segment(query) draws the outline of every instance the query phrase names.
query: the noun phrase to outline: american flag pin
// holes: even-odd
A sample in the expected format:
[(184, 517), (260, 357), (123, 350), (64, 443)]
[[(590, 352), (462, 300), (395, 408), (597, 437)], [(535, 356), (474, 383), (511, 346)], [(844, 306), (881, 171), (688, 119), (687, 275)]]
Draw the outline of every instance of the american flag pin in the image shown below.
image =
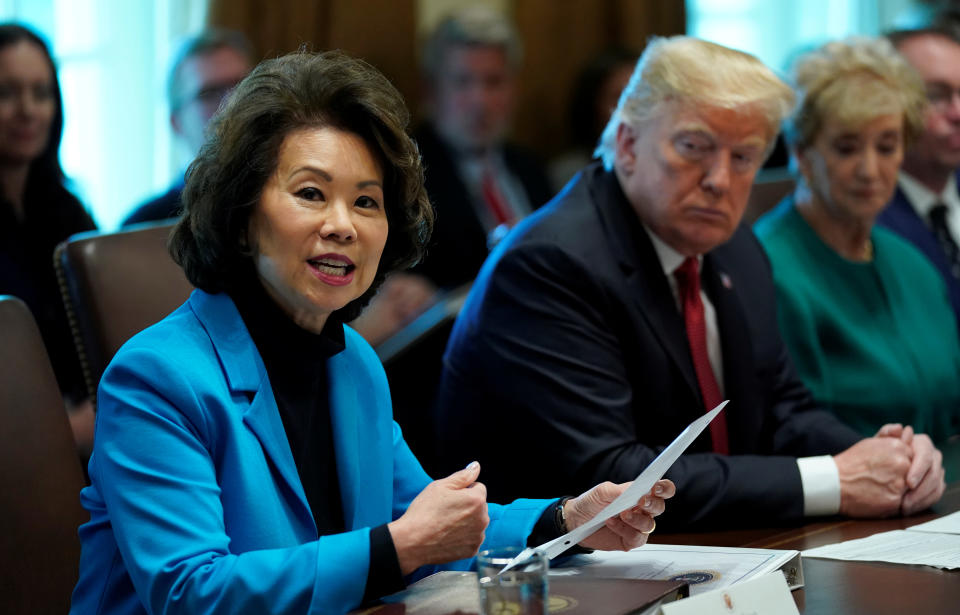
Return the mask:
[(731, 278), (725, 273), (720, 273), (720, 279), (722, 284), (724, 288), (728, 290), (732, 289), (733, 284)]

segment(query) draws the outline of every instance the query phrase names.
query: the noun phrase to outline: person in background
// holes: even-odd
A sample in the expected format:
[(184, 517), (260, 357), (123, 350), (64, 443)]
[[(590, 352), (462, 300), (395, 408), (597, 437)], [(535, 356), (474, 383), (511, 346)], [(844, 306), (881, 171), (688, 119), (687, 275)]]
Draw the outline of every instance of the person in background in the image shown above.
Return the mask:
[(568, 114), (568, 124), (572, 137), (573, 148), (550, 162), (550, 174), (554, 189), (558, 191), (581, 169), (591, 161), (600, 136), (618, 102), (619, 97), (633, 72), (638, 56), (636, 52), (621, 48), (612, 48), (604, 51), (591, 59), (579, 73), (572, 89)]
[[(167, 85), (167, 99), (170, 111), (169, 119), (172, 130), (182, 143), (192, 160), (204, 142), (207, 124), (217, 110), (226, 94), (250, 72), (254, 62), (253, 50), (246, 38), (238, 32), (220, 29), (209, 29), (182, 42), (172, 65)], [(145, 222), (162, 220), (178, 216), (181, 208), (180, 196), (184, 183), (181, 175), (166, 192), (136, 207), (123, 222), (123, 226)]]
[[(197, 288), (178, 310), (125, 343), (105, 372), (98, 393), (97, 437), (90, 465), (91, 484), (80, 496), (92, 519), (80, 528), (82, 555), (72, 614), (217, 613), (340, 613), (403, 587), (406, 581), (439, 568), (468, 569), (479, 548), (540, 543), (586, 522), (628, 487), (604, 483), (575, 498), (488, 504), (477, 462), (432, 482), (407, 446), (392, 416), (385, 371), (370, 346), (344, 323), (360, 312), (390, 271), (416, 263), (430, 234), (432, 216), (416, 146), (406, 133), (408, 114), (400, 94), (374, 67), (336, 51), (323, 54), (296, 53), (261, 63), (236, 89), (214, 121), (210, 136), (188, 171), (184, 195), (185, 211), (171, 237), (171, 253)], [(629, 549), (644, 544), (674, 487), (663, 481), (582, 543), (586, 548)]]
[(516, 76), (522, 60), (521, 44), (513, 25), (502, 15), (481, 5), (465, 8), (440, 21), (424, 42), (420, 66), (426, 86), (427, 120), (414, 134), (425, 163), (427, 190), (438, 214), (435, 234), (424, 261), (416, 270), (440, 288), (453, 288), (472, 281), (499, 234), (548, 200), (553, 194), (544, 166), (532, 154), (508, 141), (507, 137), (516, 101)]
[(928, 101), (923, 132), (906, 151), (894, 194), (888, 206), (877, 216), (877, 223), (902, 237), (916, 246), (937, 269), (945, 282), (956, 318), (960, 322), (960, 200), (958, 185), (960, 179), (960, 39), (957, 28), (943, 27), (896, 32), (889, 35), (889, 40), (920, 75), (924, 84)]
[[(535, 484), (544, 493), (635, 476), (694, 419), (728, 398), (730, 403), (665, 475), (678, 486), (665, 527), (686, 531), (698, 528), (799, 523), (805, 518), (839, 513), (857, 518), (916, 513), (939, 499), (945, 489), (941, 461), (929, 438), (894, 424), (867, 439), (818, 405), (796, 375), (777, 326), (775, 289), (764, 251), (749, 229), (740, 225), (753, 180), (794, 100), (792, 91), (754, 56), (690, 37), (652, 38), (603, 134), (597, 154), (603, 161), (589, 166), (551, 202), (518, 225), (494, 250), (475, 282), (450, 336), (436, 410), (442, 468), (462, 465), (465, 451), (478, 451), (494, 498), (510, 498)], [(525, 434), (508, 458), (491, 452), (504, 433)]]
[(81, 456), (86, 457), (92, 442), (93, 414), (53, 266), (53, 253), (56, 245), (75, 233), (96, 229), (94, 222), (77, 198), (68, 190), (59, 158), (59, 151), (64, 121), (62, 98), (54, 63), (46, 44), (37, 34), (18, 23), (0, 23), (0, 294), (16, 295), (27, 303), (37, 321), (66, 403)]
[(817, 401), (863, 435), (872, 435), (886, 423), (902, 423), (928, 435), (940, 446), (960, 430), (960, 340), (943, 281), (934, 267), (914, 246), (873, 222), (892, 197), (905, 148), (922, 133), (926, 100), (922, 80), (886, 39), (854, 38), (827, 44), (799, 58), (793, 73), (799, 104), (788, 124), (787, 136), (800, 176), (797, 190), (757, 222), (754, 229), (770, 258), (776, 287), (780, 329), (798, 373)]
[[(532, 154), (506, 140), (515, 104), (515, 77), (521, 61), (521, 44), (512, 24), (504, 16), (480, 4), (461, 9), (441, 20), (424, 41), (421, 57), (428, 120), (414, 132), (424, 162), (427, 190), (438, 215), (433, 237), (422, 263), (409, 272), (397, 273), (388, 280), (369, 308), (353, 326), (375, 347), (436, 302), (438, 290), (453, 290), (473, 281), (490, 247), (512, 225), (550, 198), (552, 191), (544, 167)], [(424, 359), (439, 365), (439, 356)]]

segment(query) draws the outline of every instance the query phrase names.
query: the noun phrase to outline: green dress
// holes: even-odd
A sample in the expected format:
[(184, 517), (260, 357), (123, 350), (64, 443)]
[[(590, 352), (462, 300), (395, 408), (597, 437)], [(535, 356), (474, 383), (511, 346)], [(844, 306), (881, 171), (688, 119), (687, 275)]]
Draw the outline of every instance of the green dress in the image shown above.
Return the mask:
[(952, 435), (960, 432), (960, 339), (943, 282), (932, 265), (914, 247), (883, 228), (874, 227), (871, 234), (874, 250), (872, 262), (849, 262), (824, 243), (796, 209), (790, 196), (757, 222), (754, 230), (771, 259), (778, 296), (778, 322), (799, 374), (817, 399), (863, 435), (872, 435), (885, 423), (911, 424), (918, 433), (926, 433), (940, 446)]

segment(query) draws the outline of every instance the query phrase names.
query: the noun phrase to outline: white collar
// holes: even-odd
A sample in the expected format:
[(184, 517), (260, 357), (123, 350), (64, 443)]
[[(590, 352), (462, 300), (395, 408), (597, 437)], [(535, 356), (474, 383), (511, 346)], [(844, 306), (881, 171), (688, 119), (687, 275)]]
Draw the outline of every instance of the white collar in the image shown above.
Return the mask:
[[(677, 268), (680, 267), (687, 257), (678, 252), (661, 239), (648, 227), (644, 224), (644, 229), (650, 238), (664, 273), (669, 278), (673, 275)], [(698, 255), (697, 258), (702, 265), (702, 255)]]
[(933, 192), (914, 178), (902, 170), (898, 177), (899, 186), (919, 216), (925, 220), (928, 218), (930, 211), (936, 203), (944, 203), (951, 209), (960, 209), (960, 199), (955, 174), (951, 173), (943, 190), (939, 195)]

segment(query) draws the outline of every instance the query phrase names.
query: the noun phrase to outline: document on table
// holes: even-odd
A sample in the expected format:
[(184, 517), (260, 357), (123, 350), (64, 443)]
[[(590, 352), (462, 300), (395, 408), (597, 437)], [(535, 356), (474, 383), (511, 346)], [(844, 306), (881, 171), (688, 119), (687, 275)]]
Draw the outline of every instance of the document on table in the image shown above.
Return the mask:
[(606, 520), (632, 507), (648, 492), (706, 427), (730, 401), (726, 400), (692, 422), (637, 476), (629, 487), (590, 520), (564, 535), (534, 548), (528, 548), (522, 551), (501, 570), (499, 574), (503, 573), (529, 557), (535, 549), (546, 553), (548, 559), (552, 559), (587, 538), (600, 528)]
[(907, 530), (898, 530), (876, 534), (870, 537), (837, 543), (803, 551), (803, 557), (925, 565), (948, 569), (960, 569), (960, 534), (939, 533), (911, 528)]
[(682, 580), (689, 583), (691, 596), (704, 592), (725, 587), (777, 570), (782, 570), (791, 589), (803, 587), (803, 576), (799, 552), (794, 550), (781, 550), (678, 545), (648, 544), (628, 552), (599, 552), (571, 557), (559, 567), (550, 569), (550, 575), (576, 575), (661, 580)]
[(931, 532), (949, 534), (960, 534), (960, 511), (920, 524), (907, 528), (911, 531)]

